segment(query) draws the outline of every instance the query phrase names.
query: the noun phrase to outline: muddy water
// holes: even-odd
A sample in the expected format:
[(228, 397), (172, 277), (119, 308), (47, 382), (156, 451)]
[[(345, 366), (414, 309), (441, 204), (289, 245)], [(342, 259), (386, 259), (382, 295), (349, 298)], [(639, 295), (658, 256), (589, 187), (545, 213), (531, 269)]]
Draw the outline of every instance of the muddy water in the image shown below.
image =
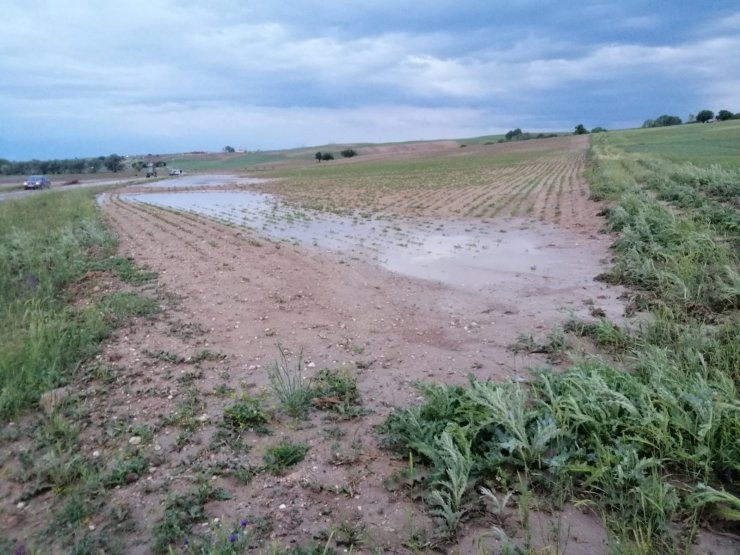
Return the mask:
[(616, 298), (617, 293), (592, 279), (604, 269), (599, 259), (604, 256), (603, 240), (572, 235), (549, 225), (521, 220), (408, 220), (399, 221), (369, 217), (340, 215), (296, 208), (269, 194), (244, 191), (198, 191), (194, 192), (125, 194), (124, 199), (206, 216), (223, 222), (249, 228), (271, 238), (329, 250), (378, 264), (390, 271), (416, 278), (436, 281), (455, 288), (511, 301), (514, 305), (525, 297), (535, 301), (570, 305), (569, 310), (582, 309), (583, 299), (597, 298), (610, 317), (617, 319), (621, 316), (621, 305)]
[(219, 175), (209, 174), (207, 175), (189, 175), (157, 181), (147, 182), (147, 188), (179, 188), (202, 187), (220, 187), (226, 185), (244, 185), (268, 182), (268, 179), (241, 177), (230, 175)]

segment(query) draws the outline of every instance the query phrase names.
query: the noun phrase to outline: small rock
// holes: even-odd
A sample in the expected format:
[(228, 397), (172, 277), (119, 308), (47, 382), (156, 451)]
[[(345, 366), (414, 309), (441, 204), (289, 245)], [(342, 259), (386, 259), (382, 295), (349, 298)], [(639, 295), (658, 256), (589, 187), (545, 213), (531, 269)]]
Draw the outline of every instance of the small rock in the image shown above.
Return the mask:
[(288, 507), (284, 504), (280, 504), (279, 507), (279, 509), (283, 510), (287, 508)]
[(205, 422), (210, 418), (209, 415), (204, 413), (196, 418), (196, 420), (202, 423), (203, 422)]
[(18, 509), (22, 509), (26, 507), (26, 503), (22, 501), (21, 501), (17, 503), (16, 508)]
[(90, 531), (94, 531), (96, 528), (97, 527), (93, 524), (90, 524), (88, 527)]
[(92, 454), (93, 458), (97, 458), (100, 457), (100, 451), (98, 450), (94, 450)]
[(143, 439), (139, 436), (134, 436), (130, 438), (129, 441), (130, 444), (135, 446), (141, 444), (142, 440)]

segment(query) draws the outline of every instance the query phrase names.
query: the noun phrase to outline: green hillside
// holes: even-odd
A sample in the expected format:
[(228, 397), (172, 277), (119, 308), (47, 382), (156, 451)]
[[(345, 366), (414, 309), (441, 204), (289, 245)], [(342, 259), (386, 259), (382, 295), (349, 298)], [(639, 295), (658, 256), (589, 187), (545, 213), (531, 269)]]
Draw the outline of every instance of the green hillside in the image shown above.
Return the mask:
[(655, 155), (676, 162), (691, 162), (699, 166), (708, 166), (719, 164), (728, 169), (740, 169), (740, 120), (730, 120), (730, 121), (707, 124), (697, 124), (613, 132), (600, 136), (604, 140), (629, 152), (641, 153)]

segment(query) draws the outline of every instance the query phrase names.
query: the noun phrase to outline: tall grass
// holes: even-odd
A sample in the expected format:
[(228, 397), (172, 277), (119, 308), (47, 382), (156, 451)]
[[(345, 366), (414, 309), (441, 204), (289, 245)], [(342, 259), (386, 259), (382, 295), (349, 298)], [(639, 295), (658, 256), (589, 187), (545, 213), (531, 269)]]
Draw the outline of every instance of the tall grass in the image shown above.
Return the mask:
[[(512, 484), (524, 473), (534, 486), (547, 493), (556, 484), (570, 484), (570, 497), (592, 503), (604, 516), (615, 552), (644, 553), (676, 553), (693, 540), (695, 525), (681, 527), (680, 522), (696, 523), (711, 513), (716, 525), (737, 521), (740, 502), (740, 294), (740, 252), (735, 248), (737, 237), (727, 222), (736, 216), (735, 171), (675, 164), (625, 153), (600, 138), (592, 153), (589, 175), (595, 196), (609, 202), (608, 229), (619, 234), (614, 244), (615, 264), (604, 278), (633, 287), (652, 313), (638, 329), (628, 332), (608, 322), (569, 325), (568, 331), (591, 337), (611, 354), (619, 353), (623, 368), (593, 357), (577, 363), (561, 374), (539, 371), (530, 386), (471, 381), (469, 386), (423, 385), (424, 403), (392, 412), (382, 428), (389, 446), (413, 453), (432, 467), (432, 476), (450, 476), (450, 463), (436, 454), (450, 426), (465, 434), (459, 445), (468, 445), (471, 462), (468, 490), (488, 480)], [(706, 217), (707, 208), (726, 210), (731, 217), (720, 221)], [(451, 488), (447, 486), (432, 496), (432, 514), (439, 514), (440, 496)], [(682, 202), (684, 195), (670, 193), (688, 188), (694, 201)], [(465, 507), (457, 506), (454, 514), (464, 514)]]
[(105, 226), (97, 211), (92, 193), (80, 191), (42, 193), (20, 200), (10, 201), (0, 204), (0, 343), (3, 347), (0, 351), (0, 419), (7, 419), (35, 403), (43, 391), (66, 383), (70, 373), (80, 362), (94, 353), (100, 340), (109, 332), (110, 324), (104, 310), (94, 305), (86, 309), (74, 309), (67, 288), (88, 270), (90, 264), (108, 260), (115, 247), (115, 239)]

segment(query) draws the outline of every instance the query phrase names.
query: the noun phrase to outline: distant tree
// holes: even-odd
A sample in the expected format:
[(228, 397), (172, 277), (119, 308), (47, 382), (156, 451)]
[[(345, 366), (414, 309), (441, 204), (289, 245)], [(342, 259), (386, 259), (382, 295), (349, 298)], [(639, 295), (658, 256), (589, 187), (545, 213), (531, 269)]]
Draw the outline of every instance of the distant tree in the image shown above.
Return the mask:
[(161, 160), (159, 161), (154, 162), (154, 167), (166, 167), (167, 163), (166, 162)]
[(697, 115), (696, 117), (697, 121), (701, 123), (705, 123), (713, 119), (714, 117), (714, 112), (710, 110), (704, 109), (706, 110), (701, 110)]
[(524, 133), (523, 132), (520, 128), (516, 128), (516, 129), (508, 131), (505, 135), (506, 140), (512, 140), (522, 135)]
[(333, 160), (334, 160), (334, 156), (330, 153), (329, 152), (325, 152), (323, 153), (322, 154), (322, 160), (326, 161)]
[(112, 154), (105, 158), (104, 164), (106, 168), (110, 171), (115, 173), (122, 170), (124, 166), (124, 158), (121, 156), (116, 154)]
[(608, 130), (602, 127), (598, 126), (593, 128), (592, 127), (591, 133), (600, 133), (607, 132)]
[(642, 126), (643, 128), (656, 127), (670, 126), (675, 125), (681, 125), (682, 121), (680, 117), (671, 115), (661, 115), (654, 120), (650, 119), (645, 121)]
[(314, 156), (316, 160), (320, 163), (322, 161), (323, 157), (323, 153), (319, 151), (317, 152), (316, 152)]
[(656, 127), (668, 126), (677, 125), (681, 125), (682, 121), (680, 117), (671, 115), (662, 115), (654, 120), (653, 126)]
[(88, 162), (84, 159), (76, 159), (69, 164), (70, 170), (75, 173), (84, 173)]
[(720, 110), (717, 115), (717, 119), (721, 121), (724, 121), (732, 119), (736, 115), (727, 110)]
[(227, 153), (233, 153), (235, 152), (235, 148), (227, 145), (227, 146), (224, 147), (223, 151)]
[(576, 135), (580, 135), (587, 134), (590, 132), (582, 125), (584, 124), (579, 124), (575, 126), (575, 129), (574, 134)]
[(103, 165), (103, 161), (99, 158), (93, 158), (89, 160), (89, 169), (90, 173), (97, 173)]
[(341, 156), (348, 158), (353, 157), (357, 155), (356, 151), (352, 149), (345, 149), (340, 152)]
[(145, 168), (147, 164), (144, 161), (138, 160), (131, 164), (131, 167), (137, 172), (138, 172)]

